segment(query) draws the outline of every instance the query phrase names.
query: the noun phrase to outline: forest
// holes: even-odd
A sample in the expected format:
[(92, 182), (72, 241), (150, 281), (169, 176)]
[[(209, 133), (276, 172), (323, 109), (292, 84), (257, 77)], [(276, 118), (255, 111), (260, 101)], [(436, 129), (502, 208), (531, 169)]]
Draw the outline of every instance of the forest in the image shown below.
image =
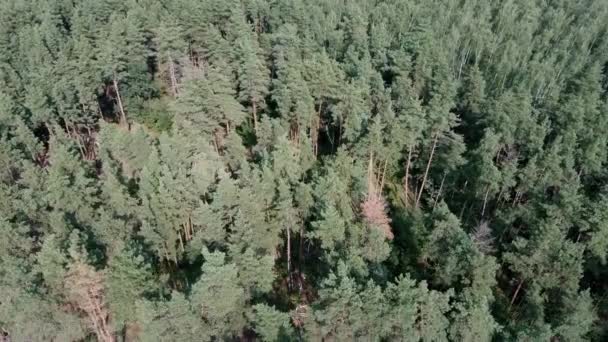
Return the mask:
[(493, 341), (608, 341), (608, 0), (0, 0), (0, 342), (312, 341)]

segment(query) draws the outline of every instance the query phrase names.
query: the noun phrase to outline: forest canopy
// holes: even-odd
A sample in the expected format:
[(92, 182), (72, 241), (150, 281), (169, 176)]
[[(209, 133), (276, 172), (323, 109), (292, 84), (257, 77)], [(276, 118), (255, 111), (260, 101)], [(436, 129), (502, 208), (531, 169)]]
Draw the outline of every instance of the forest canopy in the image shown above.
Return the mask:
[(602, 0), (65, 0), (0, 0), (0, 341), (470, 341), (608, 341), (608, 1)]

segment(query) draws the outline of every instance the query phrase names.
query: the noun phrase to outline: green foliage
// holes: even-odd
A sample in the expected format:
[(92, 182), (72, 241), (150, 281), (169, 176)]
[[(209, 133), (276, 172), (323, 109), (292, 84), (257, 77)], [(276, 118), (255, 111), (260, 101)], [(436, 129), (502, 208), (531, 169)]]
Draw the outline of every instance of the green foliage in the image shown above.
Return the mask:
[(108, 290), (108, 302), (117, 326), (120, 327), (123, 323), (131, 321), (136, 317), (135, 305), (138, 298), (145, 294), (153, 291), (155, 286), (153, 276), (149, 265), (145, 263), (142, 256), (136, 256), (127, 248), (123, 248), (120, 252), (113, 257), (108, 266), (107, 286)]
[(290, 318), (288, 314), (279, 311), (265, 304), (258, 304), (253, 307), (253, 319), (256, 333), (260, 335), (263, 341), (287, 341), (291, 338), (293, 338), (293, 329), (290, 324)]
[(607, 341), (606, 264), (608, 247), (607, 182), (608, 146), (608, 3), (604, 1), (404, 1), (119, 0), (0, 0), (0, 319), (0, 341), (201, 341), (237, 340), (494, 341)]
[(211, 252), (204, 250), (203, 255), (205, 261), (202, 268), (203, 273), (200, 280), (192, 286), (192, 304), (195, 309), (209, 325), (209, 333), (214, 336), (221, 337), (227, 337), (239, 332), (245, 324), (245, 318), (243, 315), (243, 307), (247, 298), (244, 290), (239, 285), (237, 281), (238, 274), (235, 264), (226, 264), (224, 254), (220, 252)]
[(210, 68), (205, 77), (199, 77), (186, 81), (183, 86), (183, 90), (175, 105), (175, 109), (178, 122), (178, 128), (182, 128), (179, 125), (192, 125), (199, 132), (203, 132), (209, 136), (221, 129), (225, 130), (229, 132), (230, 128), (240, 124), (244, 121), (246, 116), (243, 108), (237, 100), (235, 91), (229, 75), (230, 71), (225, 63), (219, 62)]
[(144, 103), (143, 108), (136, 115), (138, 121), (157, 132), (171, 131), (173, 123), (173, 115), (164, 101), (160, 100), (152, 100)]
[(142, 332), (139, 337), (144, 341), (166, 341), (209, 340), (209, 336), (204, 327), (197, 313), (190, 303), (183, 294), (176, 291), (172, 293), (171, 301), (156, 302), (140, 301), (137, 306), (137, 316), (142, 328)]

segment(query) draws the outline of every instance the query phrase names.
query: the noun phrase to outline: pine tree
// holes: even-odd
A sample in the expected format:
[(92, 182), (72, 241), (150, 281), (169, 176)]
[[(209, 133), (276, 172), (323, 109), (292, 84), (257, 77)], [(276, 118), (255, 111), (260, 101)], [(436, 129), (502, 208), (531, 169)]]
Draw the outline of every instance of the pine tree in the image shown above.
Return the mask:
[(76, 147), (59, 135), (60, 131), (56, 129), (57, 135), (50, 141), (50, 156), (46, 191), (44, 200), (52, 210), (52, 214), (59, 220), (51, 224), (52, 232), (65, 238), (69, 233), (66, 229), (68, 225), (68, 217), (73, 215), (79, 224), (90, 225), (95, 219), (94, 207), (98, 202), (97, 194), (98, 190), (91, 171), (80, 159), (76, 151)]
[(177, 129), (186, 125), (193, 126), (212, 138), (217, 148), (221, 147), (221, 139), (223, 135), (228, 133), (245, 120), (246, 116), (243, 108), (235, 98), (236, 93), (228, 76), (229, 72), (227, 64), (216, 64), (209, 69), (206, 77), (198, 76), (191, 80), (186, 81), (183, 86), (183, 91), (175, 105), (178, 124)]
[(146, 263), (141, 255), (137, 255), (127, 247), (125, 247), (113, 257), (108, 266), (106, 280), (108, 306), (113, 318), (113, 323), (117, 330), (122, 330), (122, 326), (129, 323), (134, 323), (136, 315), (136, 302), (140, 297), (147, 292), (152, 292), (155, 286), (150, 265)]
[(343, 77), (338, 66), (325, 54), (314, 54), (307, 60), (304, 69), (304, 77), (310, 90), (311, 94), (315, 99), (316, 116), (312, 118), (310, 125), (311, 129), (311, 135), (314, 154), (317, 155), (319, 150), (318, 146), (319, 132), (323, 122), (324, 107), (328, 107), (333, 100), (339, 95), (337, 90), (338, 86)]
[(265, 99), (269, 92), (269, 84), (270, 82), (269, 73), (264, 59), (263, 52), (255, 38), (248, 32), (238, 39), (238, 53), (237, 57), (239, 61), (238, 75), (239, 87), (239, 99), (250, 105), (253, 118), (253, 126), (255, 131), (257, 131), (259, 110), (264, 109), (266, 104)]
[(290, 319), (288, 314), (279, 311), (272, 307), (265, 304), (258, 304), (253, 307), (253, 318), (256, 333), (261, 337), (263, 341), (287, 341), (294, 336), (293, 328), (290, 324)]
[(179, 93), (179, 89), (182, 71), (180, 64), (185, 60), (187, 45), (183, 37), (182, 29), (176, 22), (167, 22), (163, 21), (158, 28), (154, 38), (157, 45), (157, 58), (162, 71), (168, 79), (172, 95), (176, 97)]
[(199, 311), (194, 308), (191, 302), (180, 292), (174, 291), (169, 301), (154, 302), (146, 301), (140, 301), (137, 305), (137, 319), (141, 327), (141, 332), (138, 337), (143, 341), (150, 341), (195, 340), (210, 341), (210, 333), (205, 329), (209, 327), (202, 322)]
[(108, 28), (101, 33), (108, 38), (100, 40), (104, 43), (99, 47), (98, 56), (100, 70), (103, 78), (111, 82), (112, 89), (120, 117), (121, 124), (126, 125), (127, 123), (126, 110), (124, 104), (124, 98), (121, 96), (119, 84), (128, 76), (127, 66), (129, 62), (129, 46), (127, 40), (127, 20), (124, 16), (113, 15), (109, 20)]
[(319, 300), (313, 308), (314, 316), (310, 317), (306, 330), (315, 335), (307, 336), (312, 339), (321, 339), (325, 338), (334, 339), (351, 339), (359, 337), (376, 338), (379, 336), (368, 335), (367, 330), (374, 323), (367, 319), (369, 311), (365, 309), (365, 305), (370, 305), (370, 311), (378, 309), (377, 303), (366, 303), (362, 297), (363, 290), (356, 283), (354, 279), (348, 277), (346, 267), (342, 262), (338, 266), (338, 274), (332, 274), (324, 281)]
[(246, 298), (245, 291), (238, 284), (237, 275), (237, 269), (234, 264), (227, 264), (225, 261), (225, 255), (220, 252), (211, 252), (204, 250), (202, 255), (205, 259), (202, 269), (203, 273), (200, 280), (192, 286), (192, 303), (193, 307), (208, 324), (208, 333), (217, 338), (227, 338), (239, 333), (245, 324), (244, 310)]
[(0, 320), (0, 341), (216, 341), (220, 340), (521, 341), (607, 341), (606, 266), (608, 235), (606, 208), (607, 119), (608, 1), (404, 1), (116, 0), (46, 1), (0, 0)]

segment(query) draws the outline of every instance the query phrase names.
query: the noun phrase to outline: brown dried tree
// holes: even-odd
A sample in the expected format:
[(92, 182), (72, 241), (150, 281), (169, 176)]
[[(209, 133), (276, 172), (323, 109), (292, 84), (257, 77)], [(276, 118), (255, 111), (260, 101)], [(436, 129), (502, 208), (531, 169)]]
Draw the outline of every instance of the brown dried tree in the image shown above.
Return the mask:
[(64, 283), (67, 297), (71, 304), (79, 310), (87, 315), (90, 324), (97, 337), (98, 341), (107, 342), (114, 342), (114, 337), (108, 325), (109, 316), (109, 312), (106, 304), (103, 281), (103, 275), (95, 270), (89, 265), (80, 261), (77, 261), (70, 266), (65, 278)]
[(361, 204), (361, 210), (364, 220), (368, 225), (379, 228), (387, 238), (392, 240), (394, 237), (390, 223), (391, 221), (387, 214), (387, 203), (382, 195), (382, 191), (386, 169), (386, 161), (384, 164), (383, 170), (380, 177), (377, 177), (374, 171), (374, 158), (372, 153), (369, 160), (367, 180), (368, 186), (368, 193), (366, 199)]

